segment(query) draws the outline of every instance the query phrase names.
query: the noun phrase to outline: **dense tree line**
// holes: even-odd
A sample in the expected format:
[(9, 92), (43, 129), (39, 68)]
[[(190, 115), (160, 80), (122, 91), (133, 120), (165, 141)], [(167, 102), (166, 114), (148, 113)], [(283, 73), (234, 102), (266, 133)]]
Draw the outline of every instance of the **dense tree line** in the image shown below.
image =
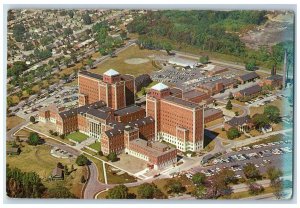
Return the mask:
[(6, 176), (6, 188), (7, 194), (9, 197), (18, 198), (41, 198), (46, 190), (45, 186), (42, 183), (40, 178), (36, 173), (32, 172), (23, 172), (17, 168), (13, 168), (7, 167)]
[(39, 175), (34, 172), (23, 172), (17, 168), (11, 168), (7, 165), (6, 176), (6, 191), (8, 196), (14, 198), (76, 198), (76, 196), (69, 191), (66, 187), (60, 186), (55, 187), (48, 189), (45, 187)]
[(262, 46), (257, 50), (247, 48), (236, 33), (252, 26), (259, 25), (266, 21), (266, 11), (177, 11), (163, 11), (150, 11), (145, 15), (139, 16), (129, 23), (127, 28), (129, 32), (140, 34), (139, 41), (145, 47), (152, 49), (161, 49), (160, 44), (161, 40), (169, 40), (175, 43), (185, 44), (200, 48), (201, 50), (233, 55), (240, 57), (244, 60), (246, 69), (254, 70), (257, 65), (262, 65), (266, 67), (274, 67), (272, 66), (282, 67), (284, 56), (284, 51), (287, 50), (288, 58), (288, 66), (292, 67), (294, 63), (294, 50), (292, 41), (288, 41), (280, 43), (270, 48)]

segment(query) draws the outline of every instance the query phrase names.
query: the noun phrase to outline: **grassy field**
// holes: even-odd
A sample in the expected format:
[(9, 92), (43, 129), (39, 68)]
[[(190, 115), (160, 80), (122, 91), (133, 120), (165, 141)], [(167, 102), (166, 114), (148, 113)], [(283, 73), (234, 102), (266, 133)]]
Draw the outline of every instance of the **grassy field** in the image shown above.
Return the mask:
[(116, 172), (112, 170), (112, 166), (110, 166), (107, 164), (105, 164), (106, 169), (107, 179), (109, 184), (118, 184), (134, 182), (138, 181), (136, 179), (136, 178), (126, 173), (125, 173), (121, 175), (117, 175), (117, 173)]
[(73, 133), (72, 133), (66, 136), (66, 138), (73, 140), (80, 143), (88, 138), (88, 136), (80, 132), (75, 132)]
[(217, 119), (213, 121), (206, 123), (205, 126), (206, 128), (209, 127), (219, 124), (224, 122), (224, 118), (223, 117), (218, 119)]
[(97, 151), (100, 151), (101, 149), (101, 143), (97, 141), (98, 142), (92, 143), (94, 144), (89, 145), (89, 147)]
[(274, 106), (278, 107), (280, 111), (281, 116), (283, 115), (284, 111), (283, 101), (279, 99), (278, 99), (274, 101), (262, 106), (256, 107), (251, 107), (249, 108), (250, 112), (250, 116), (254, 116), (252, 115), (259, 113), (257, 114), (262, 114), (264, 111), (265, 106), (273, 105)]
[(7, 131), (11, 129), (24, 121), (26, 121), (22, 118), (17, 116), (12, 116), (10, 117), (6, 117), (6, 129)]
[[(41, 178), (44, 184), (49, 188), (54, 187), (57, 185), (61, 185), (66, 187), (70, 189), (76, 196), (80, 197), (80, 193), (82, 188), (82, 184), (80, 183), (80, 179), (83, 174), (87, 178), (87, 171), (85, 167), (81, 167), (76, 165), (75, 161), (71, 159), (62, 159), (56, 158), (50, 155), (51, 147), (46, 145), (31, 146), (23, 142), (22, 144), (21, 151), (20, 155), (14, 156), (7, 156), (7, 163), (10, 167), (14, 167), (18, 168), (23, 171), (28, 172), (33, 171), (37, 173)], [(70, 171), (72, 164), (75, 170), (63, 181), (49, 181), (47, 180), (52, 171), (56, 166), (59, 161), (64, 165), (67, 165)]]
[(241, 108), (233, 106), (231, 111), (235, 113), (238, 112), (238, 115), (242, 115), (243, 114), (243, 110)]
[[(102, 74), (109, 69), (113, 68), (122, 74), (130, 74), (136, 76), (142, 74), (149, 73), (153, 71), (157, 70), (152, 64), (151, 57), (154, 55), (166, 54), (165, 53), (160, 51), (150, 50), (145, 49), (141, 50), (138, 46), (134, 45), (119, 53), (116, 57), (108, 59), (102, 63), (97, 66), (96, 68), (91, 70), (91, 72), (99, 74)], [(145, 63), (139, 64), (129, 64), (125, 63), (125, 60), (130, 59), (132, 58), (142, 58), (149, 59), (149, 61)]]
[[(145, 86), (146, 94), (148, 92), (151, 87), (158, 83), (159, 82), (153, 81), (146, 87)], [(143, 95), (142, 94), (142, 90), (140, 90), (140, 91), (136, 93), (137, 97), (142, 97)]]

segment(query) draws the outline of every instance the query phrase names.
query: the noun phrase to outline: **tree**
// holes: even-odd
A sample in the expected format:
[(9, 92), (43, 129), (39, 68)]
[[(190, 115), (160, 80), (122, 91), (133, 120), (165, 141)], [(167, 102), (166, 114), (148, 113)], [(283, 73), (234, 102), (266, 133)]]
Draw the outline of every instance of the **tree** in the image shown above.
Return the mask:
[(37, 173), (33, 172), (23, 172), (20, 170), (16, 168), (11, 168), (7, 165), (6, 172), (6, 190), (7, 196), (11, 197), (12, 198), (41, 198), (44, 194), (46, 190), (46, 188), (43, 184), (41, 179)]
[(282, 198), (284, 193), (283, 192), (283, 181), (281, 180), (275, 180), (277, 181), (273, 184), (272, 185), (273, 191), (274, 189), (274, 194), (277, 199), (281, 199)]
[(226, 132), (227, 138), (233, 140), (231, 139), (237, 138), (241, 135), (240, 134), (239, 130), (235, 127), (232, 127)]
[(25, 29), (24, 24), (21, 23), (19, 24), (14, 25), (13, 31), (13, 35), (14, 37), (17, 42), (21, 42), (23, 40), (25, 32)]
[(137, 198), (142, 199), (154, 199), (152, 198), (160, 199), (164, 198), (164, 194), (159, 190), (155, 184), (144, 183), (139, 186), (137, 192)]
[(243, 171), (246, 177), (250, 179), (257, 179), (261, 177), (259, 170), (257, 169), (253, 163), (249, 163), (247, 164), (243, 167)]
[(67, 188), (63, 186), (59, 185), (53, 188), (50, 188), (48, 191), (48, 198), (60, 198), (64, 199), (69, 198), (77, 198), (74, 194), (70, 192), (68, 188)]
[(280, 122), (280, 111), (278, 107), (271, 105), (267, 106), (265, 106), (264, 111), (264, 113), (263, 114), (269, 118), (271, 122), (277, 123)]
[(142, 87), (141, 92), (143, 96), (147, 94), (145, 87)]
[(103, 156), (103, 152), (101, 150), (98, 152), (99, 156)]
[(232, 104), (230, 100), (229, 99), (226, 105), (226, 109), (228, 110), (232, 110), (233, 105)]
[(87, 65), (88, 64), (91, 69), (93, 65), (93, 61), (90, 57), (87, 61)]
[(229, 92), (228, 99), (230, 100), (234, 99), (233, 94), (232, 92)]
[(168, 188), (168, 192), (177, 194), (185, 191), (185, 189), (180, 181), (176, 180), (169, 180), (169, 181), (166, 185), (167, 190)]
[(206, 54), (206, 56), (202, 56), (199, 58), (199, 62), (203, 64), (207, 64), (209, 62), (209, 58)]
[(113, 188), (109, 190), (106, 198), (109, 199), (127, 199), (128, 197), (128, 188), (124, 185), (118, 185)]
[(267, 173), (269, 180), (270, 178), (271, 184), (274, 184), (283, 174), (281, 170), (277, 168), (276, 168), (273, 166), (269, 167), (268, 166)]
[(249, 186), (249, 194), (253, 195), (257, 195), (263, 192), (264, 191), (264, 187), (262, 185), (255, 183), (250, 183)]
[(73, 10), (69, 10), (68, 13), (68, 15), (71, 17), (69, 18), (73, 18), (74, 14), (74, 11)]
[(35, 123), (35, 117), (34, 116), (30, 116), (30, 122)]
[(84, 176), (83, 174), (81, 177), (81, 183), (85, 183), (86, 181), (85, 177)]
[(107, 157), (107, 159), (111, 161), (112, 162), (113, 162), (117, 161), (118, 157), (117, 159), (117, 154), (114, 152), (113, 152), (109, 153), (109, 155)]
[(251, 60), (247, 62), (246, 61), (245, 68), (246, 70), (250, 71), (254, 71), (256, 67), (256, 61), (252, 59), (253, 60)]
[(123, 30), (122, 30), (120, 34), (120, 35), (122, 39), (122, 40), (126, 40), (127, 38), (127, 32)]
[(60, 137), (61, 139), (65, 139), (65, 134), (61, 134)]
[(252, 118), (253, 123), (256, 129), (260, 129), (269, 124), (270, 124), (270, 119), (266, 116), (263, 114), (255, 114)]
[(207, 189), (204, 185), (199, 185), (198, 187), (197, 185), (192, 193), (192, 195), (198, 199), (204, 199), (206, 197)]
[(28, 141), (27, 141), (29, 145), (33, 145), (35, 146), (39, 144), (40, 144), (41, 140), (40, 142), (40, 138), (38, 134), (34, 132), (31, 132), (28, 138)]
[(88, 164), (89, 162), (88, 158), (87, 157), (83, 155), (79, 155), (76, 160), (76, 164), (79, 166), (83, 166)]
[(193, 175), (192, 180), (195, 185), (203, 185), (203, 183), (204, 183), (206, 179), (206, 175), (202, 173), (197, 173)]
[(237, 183), (238, 182), (238, 178), (235, 176), (235, 172), (232, 170), (228, 168), (224, 168), (226, 169), (222, 169), (218, 174), (219, 178), (223, 178), (221, 179), (227, 184), (233, 183)]
[(82, 17), (84, 24), (89, 25), (92, 23), (91, 17), (90, 17), (88, 13), (85, 13)]

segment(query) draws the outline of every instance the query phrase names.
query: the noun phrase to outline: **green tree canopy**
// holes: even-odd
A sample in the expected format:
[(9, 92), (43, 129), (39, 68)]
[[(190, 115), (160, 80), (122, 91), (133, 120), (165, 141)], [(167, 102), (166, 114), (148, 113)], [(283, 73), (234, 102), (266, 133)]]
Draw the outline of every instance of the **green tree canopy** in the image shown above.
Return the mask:
[(232, 127), (226, 132), (228, 139), (232, 139), (231, 140), (235, 138), (238, 138), (240, 135), (240, 133), (236, 127)]
[(263, 114), (256, 114), (254, 115), (253, 115), (252, 119), (254, 126), (255, 124), (256, 129), (260, 129), (265, 126), (269, 124), (270, 124), (270, 119), (266, 116)]
[(29, 145), (33, 145), (35, 146), (39, 144), (40, 144), (41, 141), (39, 135), (35, 132), (31, 132), (28, 138), (28, 143)]
[(233, 106), (230, 99), (229, 101), (228, 99), (227, 105), (226, 103), (226, 108), (227, 110), (231, 110)]
[(87, 157), (83, 155), (79, 155), (76, 160), (76, 164), (80, 166), (86, 165), (90, 162), (89, 161)]
[(205, 182), (206, 178), (206, 175), (202, 173), (196, 173), (192, 176), (192, 180), (195, 185), (201, 185)]
[(109, 199), (127, 199), (128, 197), (128, 188), (124, 185), (118, 185), (113, 188), (109, 190), (106, 198)]
[(71, 193), (69, 189), (63, 186), (59, 185), (53, 188), (50, 188), (48, 191), (48, 197), (51, 198), (60, 198), (64, 199), (71, 198), (78, 198), (72, 193)]
[(269, 106), (265, 106), (264, 111), (264, 115), (268, 117), (269, 118), (271, 122), (277, 123), (280, 122), (280, 111), (278, 107), (271, 105), (267, 105)]
[(152, 198), (160, 199), (164, 198), (164, 194), (159, 190), (155, 184), (144, 183), (138, 187), (137, 193), (137, 197), (140, 199), (154, 199)]
[(259, 170), (257, 169), (253, 163), (249, 163), (247, 164), (243, 167), (243, 171), (246, 177), (250, 179), (257, 179), (261, 177)]

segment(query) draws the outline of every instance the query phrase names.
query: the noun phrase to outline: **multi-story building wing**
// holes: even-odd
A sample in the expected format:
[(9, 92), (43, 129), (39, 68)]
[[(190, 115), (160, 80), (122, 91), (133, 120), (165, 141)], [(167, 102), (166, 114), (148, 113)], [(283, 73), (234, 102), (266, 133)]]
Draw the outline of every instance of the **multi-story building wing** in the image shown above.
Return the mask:
[(102, 74), (104, 76), (85, 71), (79, 73), (78, 77), (79, 91), (79, 105), (81, 106), (96, 102), (101, 100), (106, 103), (107, 107), (114, 109), (120, 109), (130, 105), (134, 104), (134, 98), (135, 88), (134, 77), (130, 75), (121, 75), (116, 71), (111, 69)]
[(159, 83), (151, 88), (150, 92), (147, 94), (146, 103), (146, 115), (154, 118), (155, 122), (155, 140), (163, 140), (176, 146), (180, 150), (184, 152), (187, 151), (197, 151), (203, 148), (204, 128), (203, 130), (204, 120), (203, 107), (199, 105), (170, 95), (170, 91), (169, 87), (161, 83)]

